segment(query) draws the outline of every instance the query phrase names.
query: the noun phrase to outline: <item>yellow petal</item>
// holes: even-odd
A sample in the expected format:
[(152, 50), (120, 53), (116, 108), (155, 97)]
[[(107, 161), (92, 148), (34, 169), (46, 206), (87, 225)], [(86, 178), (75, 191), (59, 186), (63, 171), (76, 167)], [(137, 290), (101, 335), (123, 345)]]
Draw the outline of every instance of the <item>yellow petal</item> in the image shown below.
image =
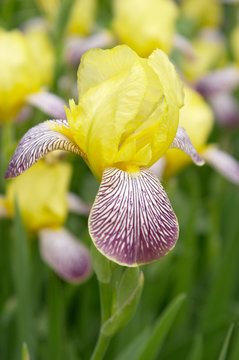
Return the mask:
[(123, 71), (128, 71), (130, 68), (138, 58), (134, 51), (132, 51), (128, 46), (122, 45), (109, 50), (93, 49), (85, 53), (82, 57), (77, 76), (78, 76), (78, 84), (79, 98), (89, 89), (99, 84), (117, 74)]
[(36, 231), (45, 227), (55, 228), (61, 226), (65, 221), (67, 213), (67, 194), (71, 173), (71, 168), (69, 164), (64, 163), (60, 163), (52, 165), (47, 165), (42, 159), (23, 174), (10, 181), (7, 185), (7, 189), (6, 194), (8, 206), (12, 213), (14, 212), (14, 200), (17, 199), (24, 224), (31, 231)]
[(123, 42), (133, 48), (140, 56), (148, 56), (151, 52), (157, 48), (163, 49), (167, 54), (171, 51), (175, 29), (176, 21), (178, 14), (177, 6), (173, 1), (169, 0), (114, 0), (114, 12), (113, 27), (122, 44)]
[(25, 96), (31, 93), (39, 90), (41, 84), (40, 75), (34, 61), (34, 57), (25, 37), (20, 31), (16, 30), (8, 32), (2, 29), (0, 31), (0, 121), (3, 122), (11, 120), (18, 112), (23, 105), (25, 100)]

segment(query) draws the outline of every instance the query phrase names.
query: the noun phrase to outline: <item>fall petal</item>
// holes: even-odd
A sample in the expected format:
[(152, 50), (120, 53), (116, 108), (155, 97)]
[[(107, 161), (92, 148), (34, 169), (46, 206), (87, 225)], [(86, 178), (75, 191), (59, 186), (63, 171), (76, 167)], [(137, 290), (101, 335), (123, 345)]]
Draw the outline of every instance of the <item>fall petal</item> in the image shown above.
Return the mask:
[(29, 104), (34, 106), (36, 107), (48, 115), (54, 118), (61, 119), (66, 119), (65, 106), (67, 105), (64, 101), (64, 100), (54, 94), (47, 92), (45, 92), (41, 91), (43, 92), (33, 93), (35, 94), (28, 95), (26, 99)]
[(68, 206), (69, 211), (79, 215), (89, 215), (90, 209), (90, 205), (86, 204), (79, 196), (71, 192), (68, 192), (67, 196)]
[(29, 130), (23, 137), (19, 143), (15, 152), (8, 166), (5, 176), (5, 178), (9, 178), (17, 176), (21, 174), (25, 171), (35, 163), (42, 158), (48, 153), (55, 150), (64, 150), (72, 152), (84, 157), (84, 155), (79, 147), (69, 138), (65, 135), (69, 131), (67, 122), (63, 120), (49, 120), (37, 125)]
[(43, 229), (39, 232), (40, 240), (40, 249), (41, 255), (44, 260), (59, 276), (68, 281), (74, 283), (80, 283), (86, 280), (92, 273), (92, 264), (90, 254), (88, 249), (76, 238), (70, 233), (65, 229), (52, 230), (48, 229)]
[(237, 161), (231, 156), (225, 152), (216, 148), (217, 147), (211, 146), (209, 146), (202, 154), (202, 155), (206, 162), (212, 166), (215, 169), (222, 175), (234, 184), (239, 185), (239, 162)]
[(209, 96), (220, 93), (221, 92), (228, 92), (232, 91), (239, 86), (239, 71), (238, 67), (234, 66), (229, 66), (222, 69), (216, 70), (206, 75), (202, 78), (196, 83), (196, 90), (200, 93), (205, 96)]
[(174, 247), (178, 237), (178, 223), (168, 198), (158, 178), (148, 169), (144, 168), (135, 173), (131, 173), (120, 170), (116, 168), (107, 168), (104, 172), (101, 184), (89, 217), (89, 231), (95, 245), (105, 256), (120, 264), (128, 266), (134, 266), (151, 262), (160, 258), (166, 254)]
[(238, 126), (239, 122), (239, 106), (237, 100), (231, 94), (227, 93), (220, 93), (210, 97), (209, 100), (215, 113), (217, 121), (223, 126), (229, 127)]
[(166, 165), (166, 161), (165, 157), (161, 157), (158, 161), (151, 166), (150, 169), (158, 178), (162, 178)]
[(185, 130), (180, 126), (179, 126), (175, 137), (170, 147), (170, 149), (179, 149), (181, 150), (191, 157), (191, 158), (196, 165), (201, 166), (204, 164), (204, 161), (200, 156), (196, 150), (191, 142), (191, 141)]

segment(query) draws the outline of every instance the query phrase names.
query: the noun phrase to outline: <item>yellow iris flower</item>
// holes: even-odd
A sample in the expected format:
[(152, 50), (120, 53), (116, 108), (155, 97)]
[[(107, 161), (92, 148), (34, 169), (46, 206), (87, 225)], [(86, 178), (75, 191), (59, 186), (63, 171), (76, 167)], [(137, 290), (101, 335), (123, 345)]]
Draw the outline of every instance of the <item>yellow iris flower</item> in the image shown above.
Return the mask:
[(233, 30), (231, 36), (230, 41), (231, 39), (231, 44), (232, 50), (237, 64), (239, 67), (239, 25), (237, 25)]
[(140, 55), (145, 57), (151, 54), (153, 50), (157, 48), (161, 49), (167, 53), (171, 52), (173, 44), (173, 38), (175, 33), (176, 21), (179, 14), (178, 7), (173, 1), (169, 0), (114, 0), (114, 16), (112, 25), (115, 32), (121, 42), (128, 45)]
[(201, 1), (195, 0), (182, 0), (181, 5), (181, 10), (184, 15), (195, 22), (199, 26), (215, 27), (220, 26), (223, 18), (222, 4), (217, 0), (199, 0)]
[(26, 172), (20, 176), (12, 180), (7, 184), (6, 199), (5, 203), (9, 212), (13, 217), (14, 209), (14, 201), (17, 201), (21, 214), (23, 223), (28, 230), (32, 232), (38, 231), (43, 228), (49, 228), (53, 229), (61, 227), (65, 223), (68, 210), (67, 197), (67, 193), (72, 170), (69, 164), (60, 162), (53, 165), (49, 165), (45, 164), (45, 161), (41, 160), (33, 166)]
[(53, 51), (50, 43), (45, 34), (38, 30), (25, 35), (18, 30), (8, 31), (0, 28), (0, 122), (7, 122), (12, 120), (23, 106), (28, 95), (39, 91), (43, 86), (50, 83), (54, 60)]
[[(180, 116), (179, 123), (187, 132), (194, 146), (200, 154), (207, 147), (207, 143), (208, 139), (213, 127), (214, 121), (214, 116), (212, 111), (210, 107), (206, 102), (201, 95), (191, 88), (185, 85), (185, 90), (184, 107), (180, 111)], [(166, 177), (174, 175), (185, 167), (192, 162), (191, 161), (190, 157), (181, 151), (177, 149), (170, 149), (165, 153), (166, 163), (165, 171), (164, 173)]]
[(191, 82), (195, 82), (208, 73), (216, 68), (221, 68), (225, 66), (227, 62), (227, 52), (225, 43), (220, 39), (209, 39), (202, 37), (194, 38), (191, 43), (193, 47), (194, 51), (194, 58), (189, 58), (185, 57), (181, 63), (181, 69), (186, 78)]
[(83, 56), (78, 72), (78, 86), (79, 94), (78, 105), (72, 99), (67, 110), (67, 121), (59, 120), (49, 120), (29, 130), (21, 140), (7, 170), (6, 177), (13, 177), (19, 175), (50, 151), (60, 149), (71, 151), (83, 157), (95, 176), (101, 184), (89, 217), (89, 231), (95, 246), (107, 257), (120, 264), (131, 266), (150, 262), (158, 259), (174, 247), (178, 237), (178, 222), (165, 192), (157, 177), (148, 169), (171, 147), (179, 148), (190, 154), (195, 162), (200, 165), (203, 163), (183, 129), (178, 127), (179, 111), (183, 103), (183, 92), (182, 83), (167, 56), (160, 50), (156, 50), (146, 59), (140, 57), (125, 44), (109, 50), (90, 50)]
[(56, 161), (49, 163), (49, 157), (47, 162), (42, 159), (20, 176), (11, 180), (7, 183), (6, 194), (4, 197), (0, 197), (0, 215), (12, 218), (14, 215), (15, 201), (18, 204), (22, 220), (25, 227), (30, 233), (38, 233), (40, 250), (42, 257), (61, 277), (70, 282), (79, 283), (86, 280), (92, 274), (92, 266), (89, 251), (82, 243), (62, 227), (65, 223), (69, 208), (68, 199), (68, 191), (72, 170), (70, 164)]
[[(219, 149), (217, 145), (208, 143), (208, 139), (212, 130), (214, 122), (214, 115), (209, 104), (205, 101), (201, 95), (191, 88), (187, 86), (185, 88), (185, 105), (180, 111), (180, 117), (179, 122), (180, 126), (184, 128), (189, 136), (194, 146), (202, 158), (218, 172), (234, 184), (239, 185), (239, 162), (227, 153)], [(166, 160), (162, 166), (158, 163), (154, 168), (157, 174), (160, 170), (167, 177), (173, 176), (189, 164), (191, 161), (190, 157), (176, 149), (169, 149), (164, 156), (165, 160)]]

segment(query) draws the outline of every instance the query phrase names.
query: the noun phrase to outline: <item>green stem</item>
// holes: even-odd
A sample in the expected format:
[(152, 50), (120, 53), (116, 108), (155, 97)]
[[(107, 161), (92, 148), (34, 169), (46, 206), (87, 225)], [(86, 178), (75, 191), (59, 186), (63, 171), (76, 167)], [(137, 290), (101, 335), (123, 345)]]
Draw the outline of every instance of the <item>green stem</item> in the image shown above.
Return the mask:
[[(103, 283), (99, 281), (100, 298), (101, 308), (101, 328), (104, 323), (110, 316), (111, 303), (111, 299), (109, 285), (108, 283)], [(107, 336), (106, 336), (100, 331), (98, 339), (93, 353), (91, 357), (91, 360), (99, 360), (103, 359), (103, 357), (106, 351), (110, 341), (111, 337)]]
[(0, 135), (1, 139), (0, 140), (1, 144), (0, 159), (0, 175), (1, 173), (0, 180), (0, 187), (1, 191), (3, 191), (5, 182), (4, 184), (3, 176), (6, 170), (9, 161), (12, 154), (12, 146), (14, 142), (14, 126), (12, 122), (9, 122), (1, 124)]
[(110, 284), (106, 283), (99, 282), (100, 297), (101, 309), (101, 325), (103, 325), (106, 320), (110, 317), (111, 301), (111, 299), (109, 285)]
[(110, 341), (110, 337), (107, 337), (100, 332), (97, 343), (96, 345), (93, 353), (90, 360), (99, 360), (103, 359), (103, 357), (105, 353)]

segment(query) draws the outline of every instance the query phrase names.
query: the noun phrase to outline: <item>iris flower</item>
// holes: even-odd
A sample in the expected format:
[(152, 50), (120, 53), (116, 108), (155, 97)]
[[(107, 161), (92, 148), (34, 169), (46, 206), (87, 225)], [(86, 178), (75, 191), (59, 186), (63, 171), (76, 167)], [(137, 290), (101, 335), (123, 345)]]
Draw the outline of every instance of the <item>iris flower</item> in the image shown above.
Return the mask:
[(73, 210), (78, 213), (87, 214), (87, 206), (83, 207), (75, 197), (73, 198), (74, 202), (72, 207), (72, 195), (68, 196), (68, 189), (72, 171), (70, 164), (57, 161), (55, 154), (53, 162), (52, 155), (50, 159), (48, 154), (47, 161), (41, 160), (22, 175), (7, 182), (6, 191), (6, 195), (0, 197), (0, 217), (6, 217), (11, 219), (14, 215), (14, 206), (16, 200), (19, 208), (23, 224), (29, 235), (38, 234), (40, 250), (43, 259), (64, 279), (73, 283), (79, 283), (86, 280), (92, 274), (92, 268), (89, 250), (67, 230), (63, 228), (69, 210)]
[(46, 92), (46, 87), (51, 83), (53, 74), (54, 56), (53, 48), (45, 32), (40, 29), (29, 29), (24, 33), (18, 30), (14, 30), (8, 31), (4, 29), (0, 28), (0, 123), (7, 123), (13, 121), (25, 105), (30, 104), (38, 107), (52, 116), (64, 116), (64, 102), (54, 95)]
[[(179, 123), (187, 132), (194, 146), (202, 158), (210, 165), (225, 177), (232, 182), (239, 185), (239, 163), (231, 156), (225, 152), (219, 149), (218, 145), (208, 143), (208, 139), (213, 128), (214, 122), (214, 115), (211, 108), (199, 93), (187, 86), (185, 86), (185, 102), (184, 106), (180, 111), (180, 116)], [(158, 175), (162, 176), (162, 172), (167, 177), (173, 176), (189, 164), (190, 164), (191, 160), (186, 154), (176, 149), (169, 149), (164, 156), (166, 162), (162, 163), (159, 163), (152, 168)]]
[(14, 177), (22, 173), (49, 152), (59, 149), (71, 151), (81, 156), (89, 167), (96, 178), (101, 183), (89, 217), (89, 232), (96, 247), (103, 255), (117, 263), (128, 266), (136, 266), (154, 261), (162, 257), (174, 247), (178, 238), (178, 222), (168, 198), (159, 180), (149, 168), (171, 147), (180, 148), (190, 155), (196, 164), (202, 165), (203, 161), (194, 148), (184, 130), (178, 126), (179, 110), (183, 105), (183, 90), (182, 83), (167, 56), (160, 50), (156, 50), (146, 59), (140, 57), (125, 44), (109, 50), (93, 49), (84, 54), (78, 72), (78, 88), (79, 94), (78, 105), (71, 99), (67, 110), (67, 120), (49, 120), (30, 129), (21, 140), (9, 164), (5, 177)]

